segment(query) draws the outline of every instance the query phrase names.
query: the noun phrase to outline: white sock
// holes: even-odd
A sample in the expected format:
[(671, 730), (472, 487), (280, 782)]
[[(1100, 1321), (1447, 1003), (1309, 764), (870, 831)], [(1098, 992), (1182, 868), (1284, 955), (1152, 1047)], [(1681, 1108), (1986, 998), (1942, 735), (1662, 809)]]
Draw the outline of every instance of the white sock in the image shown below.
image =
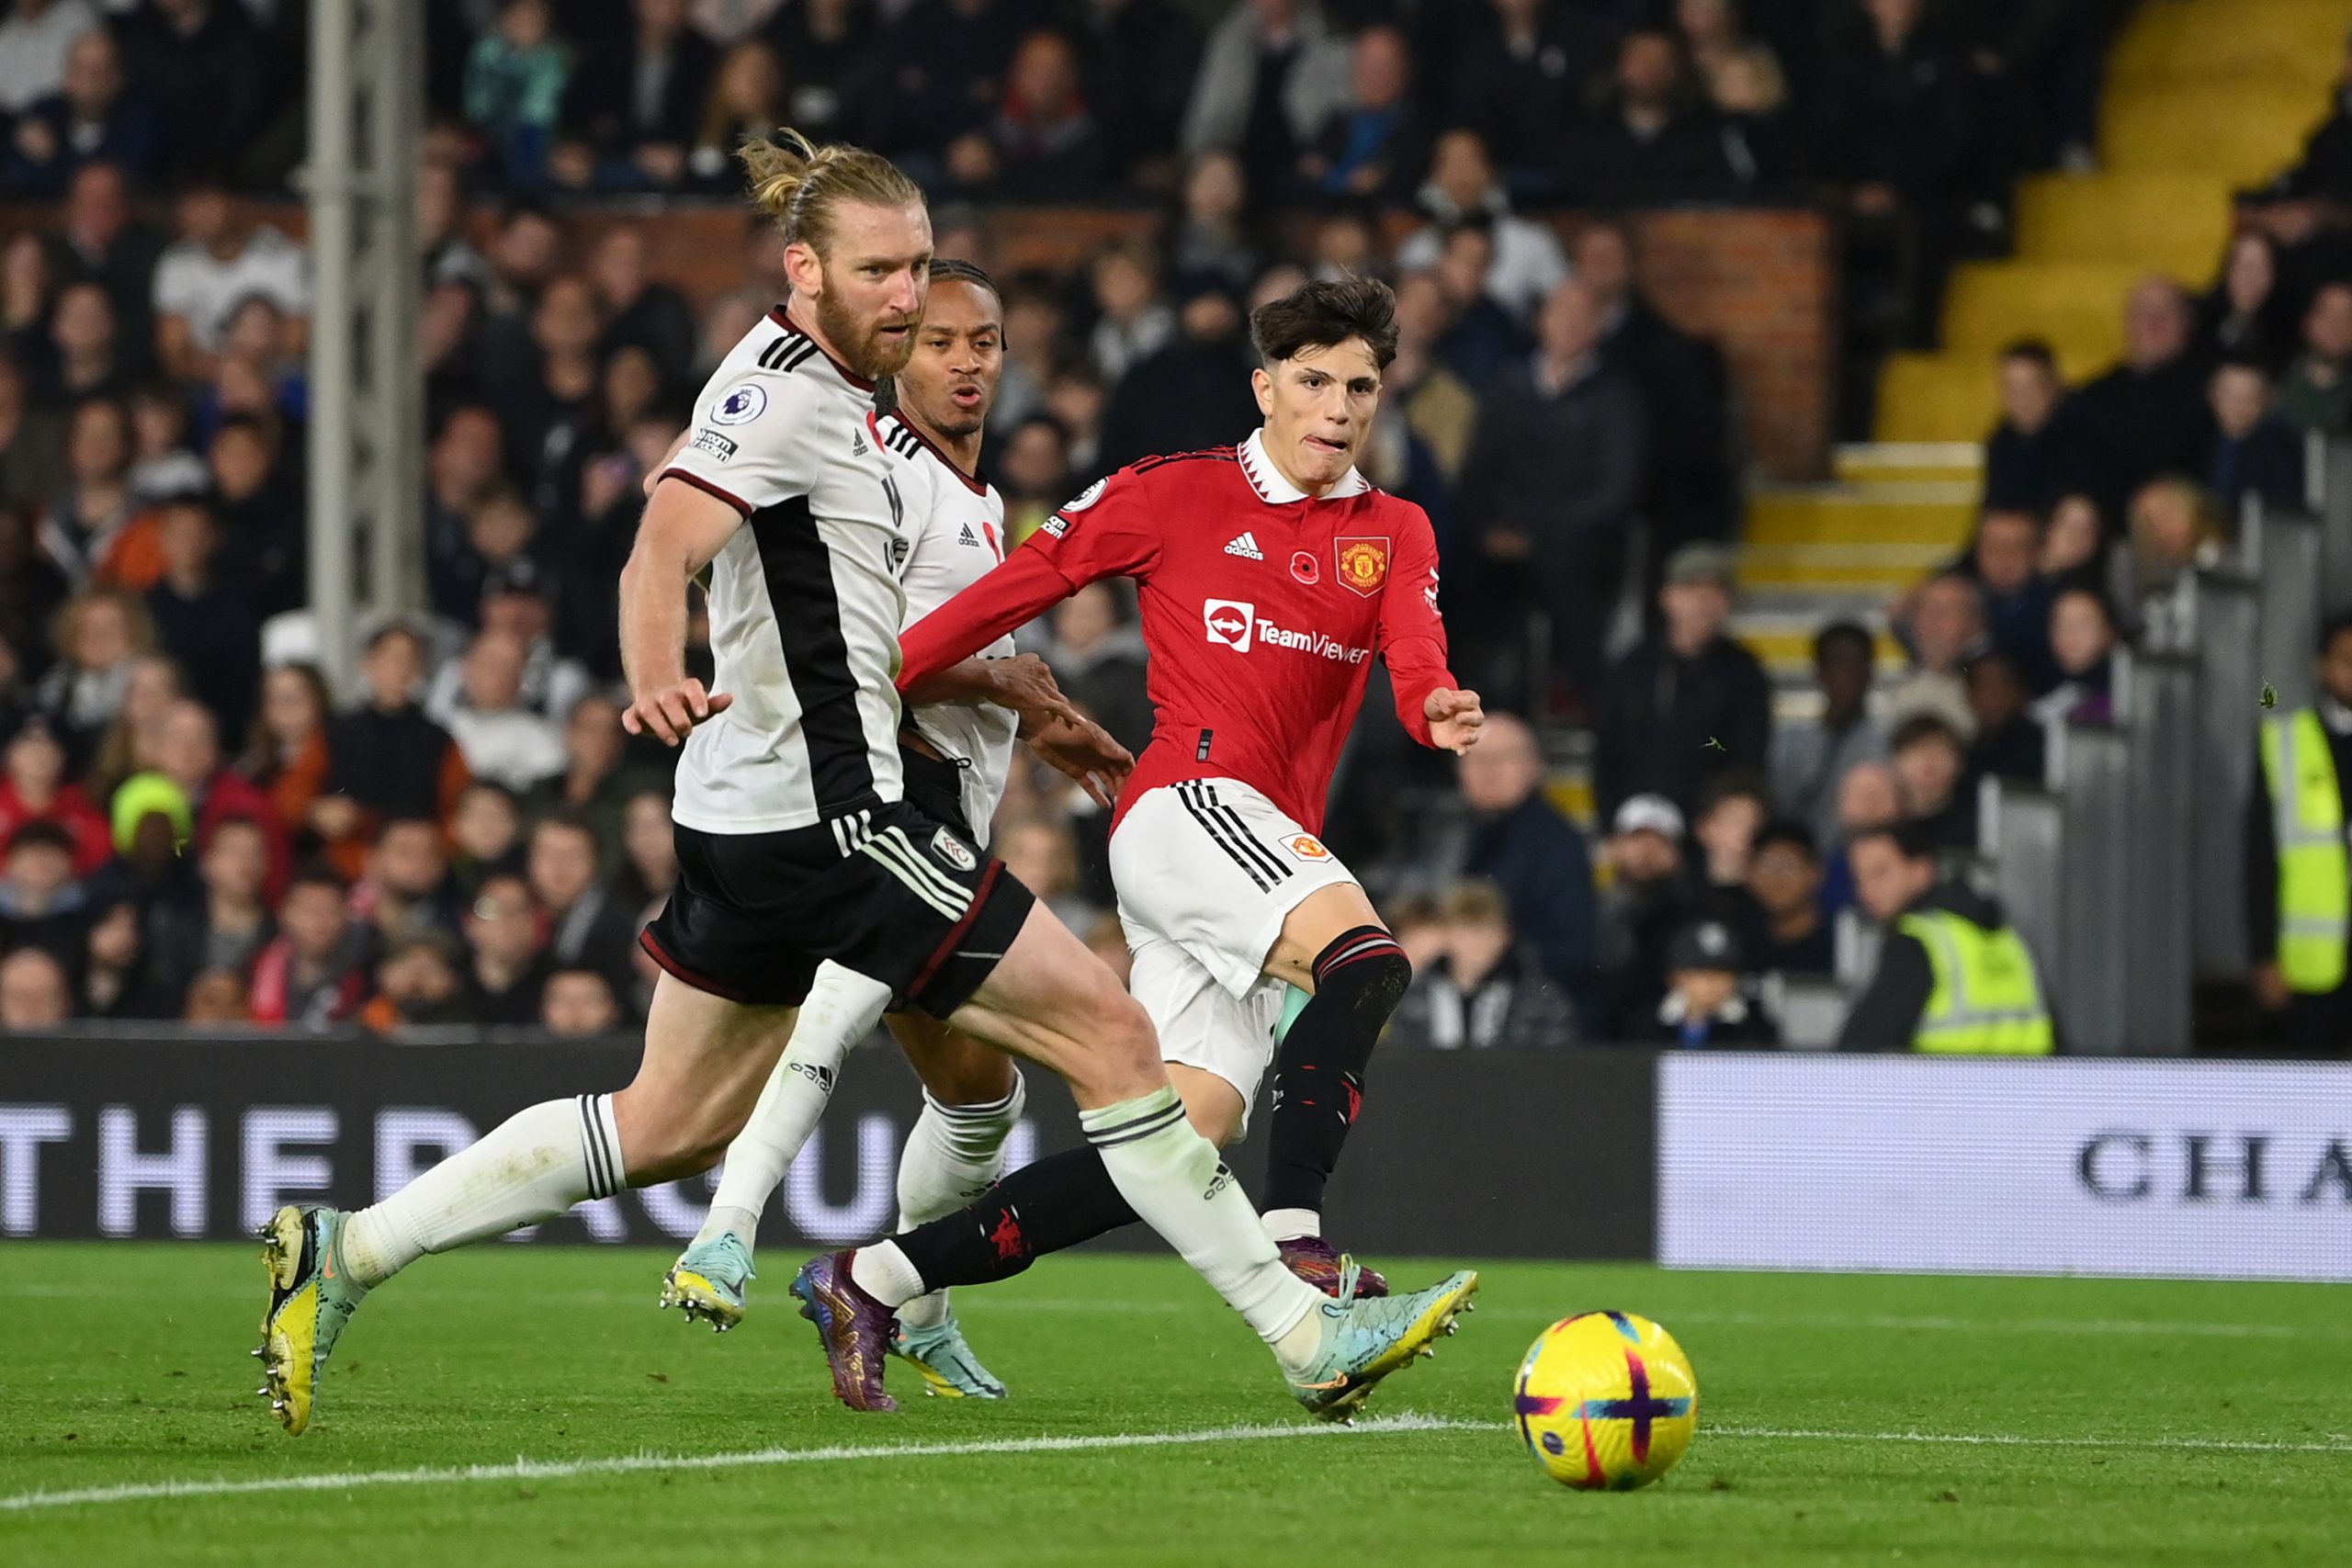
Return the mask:
[(1278, 1243), (1299, 1237), (1318, 1237), (1322, 1235), (1319, 1213), (1312, 1210), (1292, 1208), (1269, 1210), (1261, 1217), (1270, 1236)]
[(820, 966), (795, 1025), (793, 1035), (743, 1129), (726, 1150), (719, 1184), (695, 1245), (702, 1245), (732, 1229), (749, 1247), (756, 1243), (756, 1219), (821, 1118), (847, 1053), (877, 1025), (891, 998), (890, 987), (830, 962)]
[(611, 1196), (628, 1184), (609, 1095), (582, 1096), (535, 1105), (517, 1113), (476, 1143), (429, 1169), (389, 1199), (348, 1216), (342, 1231), (340, 1255), (352, 1278), (371, 1288), (425, 1253), (437, 1253), (558, 1216), (584, 1200)]
[[(924, 1108), (899, 1158), (897, 1186), (899, 1208), (897, 1230), (904, 1232), (967, 1206), (1003, 1173), (1006, 1141), (1025, 1106), (1025, 1089), (1017, 1072), (1013, 1089), (1000, 1100), (969, 1106), (947, 1106), (924, 1091)], [(898, 1314), (901, 1325), (910, 1328), (936, 1327), (948, 1314), (947, 1293), (942, 1290), (903, 1303)]]
[(922, 1294), (924, 1287), (920, 1275), (895, 1243), (888, 1240), (856, 1249), (851, 1259), (850, 1276), (853, 1282), (895, 1312)]
[(1274, 1244), (1215, 1147), (1193, 1128), (1173, 1089), (1164, 1087), (1148, 1095), (1081, 1113), (1080, 1122), (1127, 1203), (1245, 1317), (1294, 1375), (1304, 1371), (1320, 1341), (1320, 1321), (1314, 1311), (1324, 1297), (1282, 1266)]

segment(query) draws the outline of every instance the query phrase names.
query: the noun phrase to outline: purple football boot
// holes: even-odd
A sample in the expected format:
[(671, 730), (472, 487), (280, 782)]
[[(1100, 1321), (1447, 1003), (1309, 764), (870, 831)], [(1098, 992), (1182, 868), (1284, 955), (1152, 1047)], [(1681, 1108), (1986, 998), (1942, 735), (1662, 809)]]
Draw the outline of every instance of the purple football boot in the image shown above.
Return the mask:
[[(1343, 1277), (1351, 1259), (1339, 1252), (1320, 1236), (1299, 1236), (1278, 1242), (1280, 1260), (1295, 1276), (1334, 1299), (1341, 1294)], [(1359, 1298), (1376, 1298), (1388, 1296), (1389, 1288), (1385, 1277), (1374, 1269), (1358, 1265), (1359, 1274), (1354, 1293)]]
[(894, 1312), (856, 1284), (850, 1276), (854, 1250), (820, 1256), (804, 1263), (788, 1290), (802, 1303), (799, 1314), (816, 1325), (829, 1362), (836, 1395), (854, 1411), (895, 1412), (898, 1403), (885, 1391), (884, 1371), (896, 1325)]

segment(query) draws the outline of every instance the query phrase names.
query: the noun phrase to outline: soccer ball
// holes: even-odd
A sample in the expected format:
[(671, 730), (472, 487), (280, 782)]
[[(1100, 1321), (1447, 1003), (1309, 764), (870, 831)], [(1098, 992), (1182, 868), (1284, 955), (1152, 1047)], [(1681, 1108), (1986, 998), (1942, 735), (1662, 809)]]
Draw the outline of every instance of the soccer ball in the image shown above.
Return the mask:
[(1582, 1313), (1556, 1322), (1537, 1338), (1521, 1362), (1515, 1382), (1514, 1419), (1530, 1450), (1555, 1481), (1582, 1490), (1631, 1490), (1658, 1480), (1680, 1460), (1693, 1439), (1698, 1404), (1695, 1375), (1682, 1349), (1662, 1327), (1646, 1319), (1617, 1311)]

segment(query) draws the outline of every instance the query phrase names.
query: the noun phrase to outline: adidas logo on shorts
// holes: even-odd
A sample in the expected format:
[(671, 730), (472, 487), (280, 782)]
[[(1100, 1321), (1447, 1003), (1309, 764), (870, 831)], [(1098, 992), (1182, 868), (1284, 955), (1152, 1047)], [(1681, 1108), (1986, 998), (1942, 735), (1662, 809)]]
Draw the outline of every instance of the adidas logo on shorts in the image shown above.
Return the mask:
[(1261, 551), (1251, 532), (1246, 531), (1225, 546), (1226, 554), (1242, 558), (1261, 561), (1264, 558)]

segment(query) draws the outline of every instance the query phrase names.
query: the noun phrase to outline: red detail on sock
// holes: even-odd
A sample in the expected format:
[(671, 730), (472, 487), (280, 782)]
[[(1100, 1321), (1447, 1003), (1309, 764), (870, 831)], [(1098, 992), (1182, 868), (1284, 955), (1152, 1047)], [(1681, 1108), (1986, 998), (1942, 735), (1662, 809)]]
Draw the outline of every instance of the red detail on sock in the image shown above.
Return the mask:
[(1022, 1258), (1027, 1254), (1027, 1243), (1018, 1220), (1010, 1210), (1003, 1213), (989, 1235), (989, 1239), (996, 1246), (1000, 1258), (1008, 1261)]
[(1359, 1116), (1363, 1099), (1362, 1089), (1352, 1082), (1345, 1084), (1347, 1100), (1346, 1122), (1351, 1126)]

